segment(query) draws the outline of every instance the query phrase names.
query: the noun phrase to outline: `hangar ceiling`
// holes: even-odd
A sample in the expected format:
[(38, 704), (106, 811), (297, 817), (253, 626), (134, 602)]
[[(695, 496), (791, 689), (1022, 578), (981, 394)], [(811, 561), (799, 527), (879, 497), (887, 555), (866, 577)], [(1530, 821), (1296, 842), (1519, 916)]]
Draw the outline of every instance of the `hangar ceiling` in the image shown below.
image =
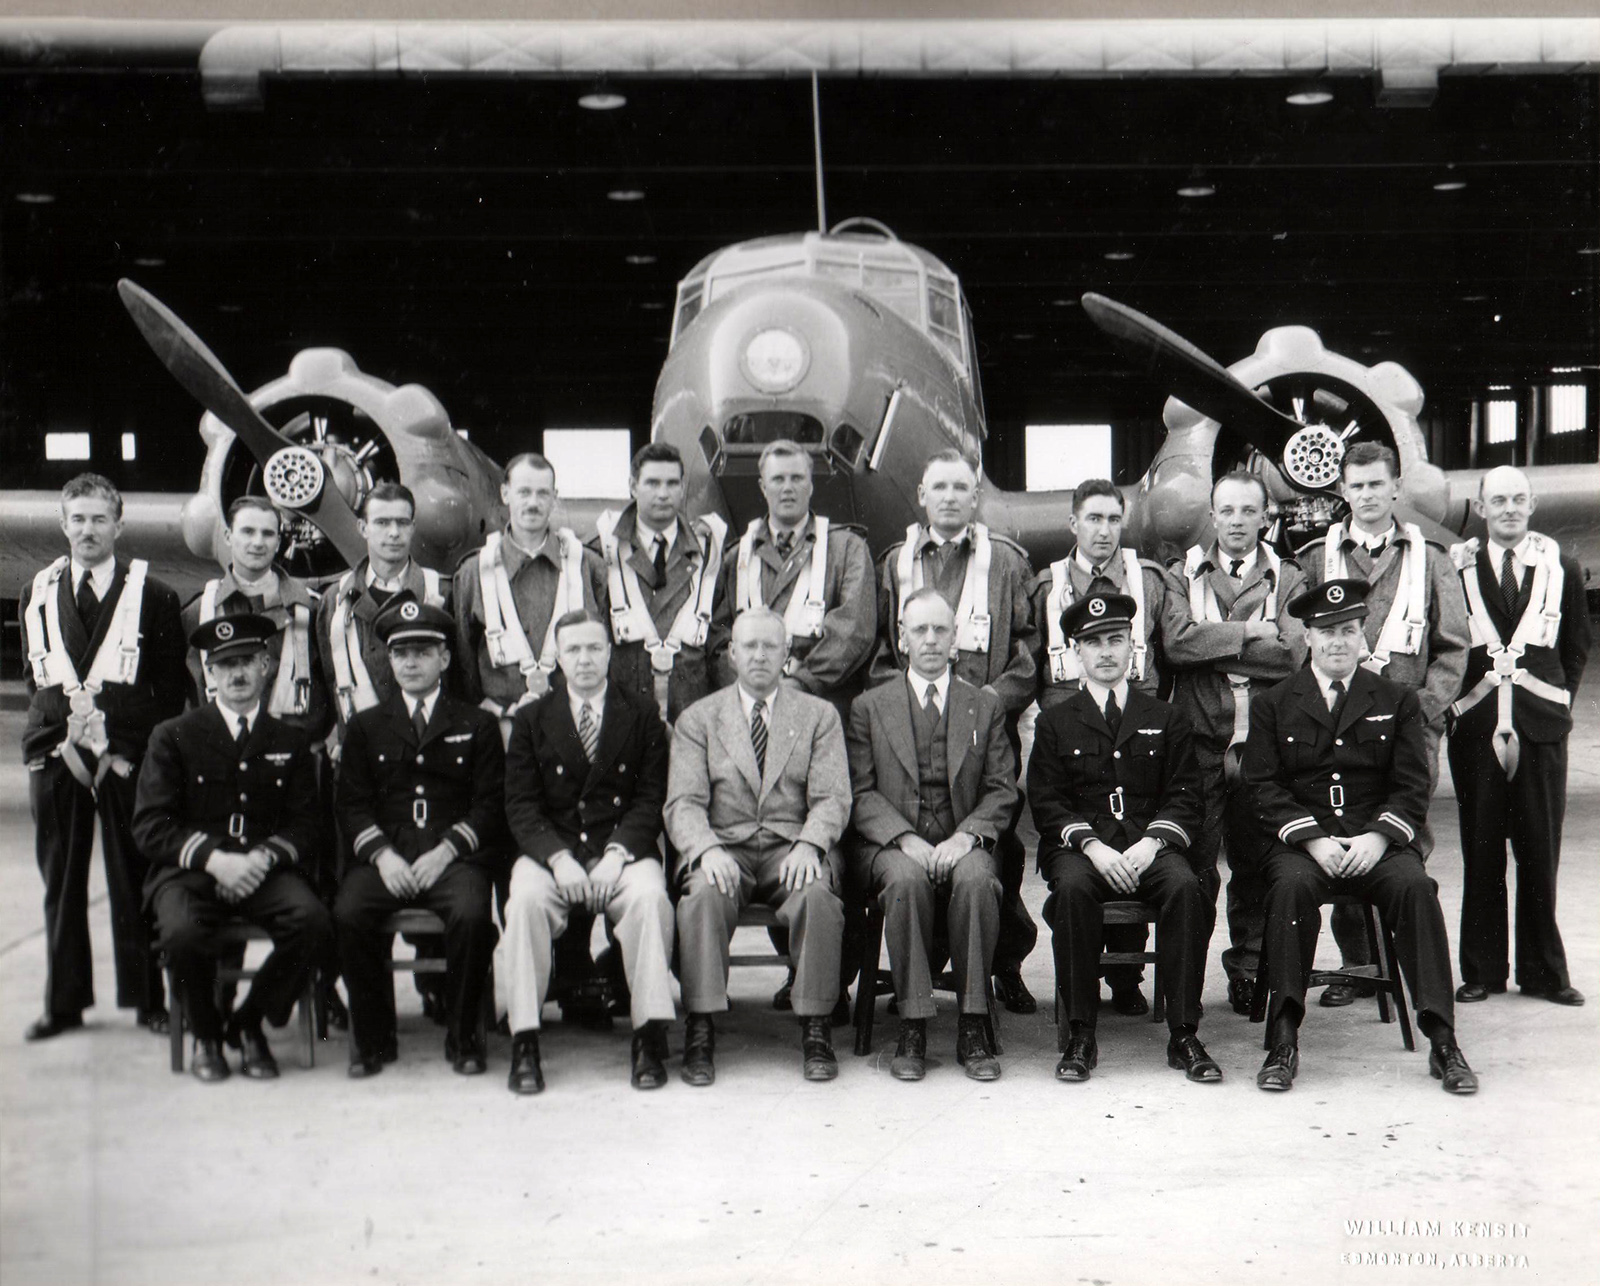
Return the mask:
[[(281, 373), (297, 349), (340, 346), (374, 375), (428, 386), (475, 441), (501, 459), (544, 427), (627, 426), (643, 438), (677, 281), (698, 259), (732, 240), (816, 226), (809, 81), (801, 78), (571, 78), (267, 76), (260, 111), (208, 111), (197, 71), (9, 69), (0, 76), (0, 299), (4, 299), (0, 429), (8, 487), (53, 485), (72, 468), (42, 461), (44, 429), (86, 429), (95, 437), (95, 464), (134, 489), (192, 488), (201, 457), (196, 408), (155, 363), (115, 301), (115, 279), (129, 275), (176, 308), (250, 389)], [(1153, 443), (1163, 396), (1122, 364), (1075, 304), (1095, 289), (1150, 313), (1229, 363), (1273, 325), (1308, 323), (1334, 348), (1364, 361), (1400, 360), (1427, 389), (1437, 444), (1463, 444), (1471, 403), (1492, 386), (1548, 383), (1552, 367), (1595, 367), (1600, 355), (1595, 291), (1600, 283), (1600, 78), (1592, 74), (1477, 75), (1445, 72), (1428, 108), (1379, 107), (1375, 76), (1322, 78), (1332, 101), (1305, 107), (1287, 101), (1304, 84), (1282, 76), (1209, 79), (1049, 79), (823, 76), (819, 85), (829, 221), (869, 214), (945, 260), (961, 276), (974, 312), (998, 481), (1020, 484), (1019, 425), (1107, 418), (1134, 431), (1120, 463), (1135, 476)], [(596, 88), (627, 100), (609, 111), (579, 105)], [(140, 458), (124, 465), (116, 449), (120, 433), (137, 433)]]

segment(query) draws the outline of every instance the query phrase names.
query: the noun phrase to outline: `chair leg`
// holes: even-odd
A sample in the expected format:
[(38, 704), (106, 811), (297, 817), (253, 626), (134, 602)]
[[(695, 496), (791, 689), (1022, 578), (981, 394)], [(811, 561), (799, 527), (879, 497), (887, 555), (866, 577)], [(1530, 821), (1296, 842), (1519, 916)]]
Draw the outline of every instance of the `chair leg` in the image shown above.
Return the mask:
[(1252, 991), (1249, 1018), (1250, 1023), (1264, 1023), (1268, 1008), (1269, 995), (1268, 991), (1267, 944), (1264, 936), (1259, 950), (1255, 979)]
[(477, 1037), (480, 1049), (487, 1050), (487, 1034), (494, 1024), (495, 995), (493, 963), (492, 959), (487, 974), (477, 1017)]
[(182, 995), (178, 989), (175, 973), (170, 966), (166, 969), (166, 983), (169, 1000), (169, 1055), (171, 1072), (181, 1074), (184, 1070), (184, 1046), (185, 1012)]
[(316, 976), (315, 971), (309, 971), (298, 1004), (303, 1067), (309, 1070), (315, 1066), (315, 1048), (317, 1041), (317, 1023)]
[(993, 1053), (998, 1056), (1004, 1053), (1001, 1037), (999, 1015), (1000, 1011), (993, 986), (992, 976), (986, 978), (986, 997), (990, 1043)]
[[(1377, 992), (1377, 1000), (1381, 1022), (1388, 1024), (1395, 1020), (1391, 1011), (1388, 982), (1395, 981), (1393, 957), (1386, 958), (1381, 951), (1377, 926), (1377, 913), (1374, 906), (1369, 902), (1363, 904), (1364, 917), (1369, 954), (1373, 960), (1379, 964), (1381, 974)], [(1398, 1007), (1404, 1009), (1403, 1001)]]
[(868, 912), (863, 932), (863, 943), (860, 974), (858, 979), (854, 1018), (854, 1055), (863, 1057), (871, 1052), (878, 985), (878, 966), (881, 953), (884, 918), (881, 908), (874, 906)]
[(1398, 964), (1393, 936), (1387, 923), (1380, 920), (1384, 960), (1383, 966), (1392, 983), (1404, 1047), (1409, 1052), (1414, 1052), (1416, 1047), (1408, 1002)]
[[(1165, 1017), (1165, 1001), (1159, 957), (1153, 950), (1147, 957), (1152, 966), (1152, 974), (1153, 1002), (1151, 1008), (1153, 1023), (1159, 1024), (1163, 1022)], [(1156, 945), (1154, 940), (1157, 930), (1152, 924), (1152, 949)]]

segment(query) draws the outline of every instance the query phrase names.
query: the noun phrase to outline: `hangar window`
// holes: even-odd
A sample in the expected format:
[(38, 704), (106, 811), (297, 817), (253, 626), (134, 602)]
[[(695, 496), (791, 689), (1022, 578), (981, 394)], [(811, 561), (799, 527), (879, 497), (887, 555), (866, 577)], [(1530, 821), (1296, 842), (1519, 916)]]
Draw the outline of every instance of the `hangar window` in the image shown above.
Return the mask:
[(1030, 491), (1067, 490), (1091, 478), (1110, 478), (1112, 466), (1112, 427), (1107, 424), (1057, 424), (1053, 425), (1026, 425), (1024, 442), (1026, 490)]
[(1553, 385), (1548, 390), (1548, 432), (1552, 435), (1561, 435), (1580, 432), (1586, 430), (1588, 414), (1587, 401), (1588, 389), (1584, 384), (1569, 385)]
[(1486, 409), (1487, 429), (1487, 441), (1490, 445), (1501, 444), (1516, 441), (1518, 426), (1517, 402), (1509, 399), (1488, 401)]
[(630, 430), (605, 428), (575, 429), (546, 428), (543, 435), (543, 453), (555, 468), (559, 495), (571, 499), (626, 499), (629, 495), (629, 466), (633, 450)]
[(47, 460), (89, 460), (91, 456), (91, 435), (87, 432), (46, 432), (45, 437), (45, 455)]

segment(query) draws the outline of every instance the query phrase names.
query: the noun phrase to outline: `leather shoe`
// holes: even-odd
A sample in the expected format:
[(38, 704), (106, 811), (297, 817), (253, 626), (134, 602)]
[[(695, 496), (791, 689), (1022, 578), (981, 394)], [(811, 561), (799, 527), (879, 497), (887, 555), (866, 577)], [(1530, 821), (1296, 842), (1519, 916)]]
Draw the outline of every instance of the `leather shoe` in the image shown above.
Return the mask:
[(1281, 1092), (1290, 1090), (1298, 1071), (1298, 1048), (1296, 1044), (1284, 1042), (1273, 1046), (1257, 1075), (1258, 1088), (1268, 1091)]
[(1585, 1004), (1585, 998), (1579, 990), (1571, 986), (1557, 989), (1533, 988), (1524, 987), (1520, 988), (1522, 994), (1545, 999), (1557, 1004), (1576, 1007)]
[(1190, 1033), (1170, 1036), (1167, 1051), (1168, 1067), (1184, 1070), (1188, 1080), (1203, 1083), (1213, 1083), (1222, 1081), (1222, 1072), (1218, 1064), (1209, 1055), (1196, 1035)]
[(633, 1088), (643, 1090), (657, 1089), (665, 1085), (667, 1077), (665, 1067), (666, 1045), (664, 1024), (659, 1021), (650, 1021), (633, 1032), (631, 1054), (631, 1083)]
[(1460, 1003), (1472, 1003), (1485, 1001), (1493, 994), (1503, 994), (1506, 990), (1504, 982), (1496, 985), (1463, 982), (1457, 989), (1455, 993), (1455, 1000)]
[(72, 1014), (47, 1014), (34, 1021), (26, 1030), (24, 1039), (30, 1043), (49, 1039), (68, 1031), (81, 1029), (84, 1025), (81, 1012)]
[(1091, 1030), (1084, 1029), (1072, 1032), (1068, 1040), (1066, 1049), (1055, 1070), (1056, 1079), (1068, 1082), (1087, 1081), (1093, 1069), (1097, 1066), (1098, 1056), (1096, 1037)]
[(1351, 983), (1331, 983), (1324, 988), (1318, 1002), (1321, 1007), (1345, 1007), (1354, 1003), (1357, 999), (1374, 996), (1377, 992), (1370, 985)]
[(792, 1003), (791, 996), (795, 975), (794, 969), (791, 965), (784, 983), (774, 992), (772, 999), (772, 1009), (784, 1012), (792, 1012)]
[(335, 985), (333, 977), (319, 977), (316, 987), (317, 1000), (323, 1029), (343, 1033), (349, 1031), (349, 1015), (348, 1010)]
[(164, 1036), (170, 1034), (170, 1016), (167, 1008), (161, 1007), (147, 1009), (142, 1007), (136, 1010), (136, 1024), (154, 1034)]
[(1037, 1009), (1037, 1003), (1023, 981), (1019, 967), (1013, 965), (996, 968), (992, 978), (996, 997), (1008, 1012), (1019, 1014), (1034, 1014)]
[(445, 1054), (451, 1063), (453, 1072), (463, 1075), (476, 1075), (486, 1072), (486, 1054), (475, 1033), (463, 1036), (459, 1041), (447, 1034)]
[(1136, 985), (1122, 988), (1113, 988), (1111, 1002), (1115, 1012), (1128, 1016), (1143, 1016), (1148, 1014), (1150, 1010), (1149, 1004), (1140, 987)]
[(838, 1065), (831, 1041), (831, 1024), (827, 1016), (809, 1016), (801, 1019), (802, 1035), (802, 1067), (804, 1079), (811, 1081), (831, 1081), (837, 1077)]
[(714, 1083), (715, 1076), (714, 1059), (715, 1031), (712, 1015), (689, 1013), (686, 1022), (684, 1057), (679, 1078), (692, 1087), (706, 1087)]
[(926, 1021), (922, 1019), (901, 1019), (899, 1037), (895, 1053), (890, 1064), (890, 1073), (894, 1078), (904, 1081), (920, 1081), (925, 1077), (926, 1041)]
[(385, 1065), (396, 1062), (398, 1057), (398, 1047), (397, 1036), (391, 1033), (375, 1051), (364, 1052), (351, 1043), (348, 1076), (353, 1079), (360, 1079), (380, 1074)]
[(1244, 1016), (1249, 1016), (1254, 998), (1255, 979), (1247, 976), (1236, 976), (1229, 979), (1228, 988), (1228, 998), (1230, 1005), (1235, 1013)]
[(190, 1070), (195, 1078), (206, 1083), (216, 1083), (227, 1079), (231, 1073), (219, 1040), (195, 1038)]
[(230, 1026), (226, 1036), (226, 1043), (240, 1050), (242, 1075), (254, 1079), (276, 1079), (280, 1076), (279, 1068), (258, 1023), (250, 1022), (240, 1022), (236, 1019)]
[(507, 1084), (511, 1092), (523, 1095), (532, 1095), (543, 1091), (545, 1087), (540, 1058), (540, 1051), (537, 1031), (531, 1029), (515, 1033), (512, 1040), (511, 1063)]
[(1429, 1055), (1429, 1070), (1432, 1077), (1442, 1082), (1442, 1087), (1448, 1094), (1468, 1095), (1476, 1093), (1479, 1087), (1478, 1079), (1468, 1064), (1462, 1052), (1452, 1039), (1433, 1041)]
[(988, 1020), (986, 1015), (962, 1014), (958, 1020), (957, 1045), (957, 1061), (964, 1067), (968, 1078), (978, 1081), (993, 1081), (1001, 1076), (1001, 1066), (990, 1045), (988, 1037)]

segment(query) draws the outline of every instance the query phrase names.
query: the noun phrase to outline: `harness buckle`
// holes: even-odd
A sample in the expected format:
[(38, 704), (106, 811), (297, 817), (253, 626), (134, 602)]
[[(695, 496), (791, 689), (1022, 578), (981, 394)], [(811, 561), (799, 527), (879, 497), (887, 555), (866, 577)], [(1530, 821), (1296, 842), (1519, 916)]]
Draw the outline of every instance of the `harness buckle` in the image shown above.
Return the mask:
[(427, 825), (428, 817), (428, 805), (426, 799), (414, 799), (412, 805), (412, 814), (415, 825), (420, 829)]
[(1329, 787), (1329, 802), (1331, 807), (1338, 808), (1343, 808), (1345, 800), (1345, 794), (1343, 786), (1339, 784), (1334, 784)]
[(236, 812), (229, 816), (228, 833), (231, 839), (243, 840), (246, 832), (246, 819), (244, 814)]
[(1114, 818), (1119, 821), (1123, 820), (1125, 816), (1125, 799), (1123, 787), (1119, 786), (1109, 794), (1108, 800), (1111, 813)]

